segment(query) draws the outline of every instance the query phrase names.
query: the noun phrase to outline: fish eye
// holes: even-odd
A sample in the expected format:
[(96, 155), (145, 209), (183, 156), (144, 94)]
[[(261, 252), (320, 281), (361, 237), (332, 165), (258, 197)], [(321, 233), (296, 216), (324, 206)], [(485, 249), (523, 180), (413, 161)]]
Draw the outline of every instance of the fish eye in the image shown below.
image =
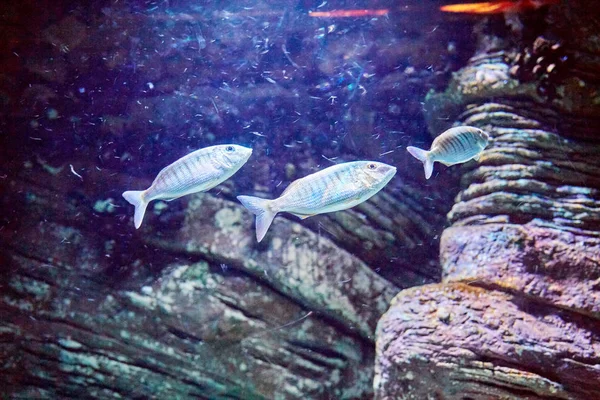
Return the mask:
[(234, 151), (234, 147), (230, 145), (228, 145), (227, 147), (226, 145), (225, 151), (228, 152), (232, 152)]
[(373, 163), (371, 163), (367, 165), (367, 169), (368, 168), (372, 170), (376, 169), (376, 165)]

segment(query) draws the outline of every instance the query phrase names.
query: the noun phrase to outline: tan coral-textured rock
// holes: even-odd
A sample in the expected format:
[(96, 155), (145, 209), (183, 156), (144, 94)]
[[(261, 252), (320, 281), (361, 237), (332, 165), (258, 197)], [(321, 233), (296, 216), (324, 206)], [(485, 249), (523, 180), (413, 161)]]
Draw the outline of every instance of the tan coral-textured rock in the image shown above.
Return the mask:
[[(448, 216), (450, 225), (443, 233), (440, 248), (443, 284), (402, 291), (378, 325), (375, 387), (377, 399), (600, 399), (599, 337), (600, 333), (600, 170), (597, 122), (600, 118), (598, 72), (591, 72), (600, 59), (597, 34), (589, 34), (600, 20), (600, 15), (585, 2), (568, 2), (540, 11), (548, 24), (536, 24), (525, 14), (522, 36), (518, 41), (490, 21), (480, 23), (478, 52), (463, 69), (456, 74), (445, 93), (430, 93), (426, 103), (432, 132), (442, 131), (439, 115), (454, 115), (457, 123), (478, 126), (490, 132), (492, 139), (479, 161), (461, 165), (462, 187)], [(530, 55), (545, 51), (544, 47), (561, 51), (556, 56), (546, 52), (531, 62)], [(565, 60), (551, 68), (542, 56)], [(574, 31), (566, 31), (571, 24), (578, 26)]]
[(495, 223), (476, 226), (452, 227), (445, 231), (442, 240), (442, 259), (446, 282), (459, 281), (473, 282), (527, 295), (561, 308), (569, 309), (596, 318), (600, 318), (600, 239), (559, 229), (542, 227), (529, 224), (520, 225)]
[(600, 361), (600, 334), (598, 321), (579, 314), (531, 302), (527, 299), (498, 291), (474, 287), (466, 284), (434, 284), (406, 290), (395, 299), (390, 309), (382, 318), (378, 327), (376, 375), (374, 386), (377, 399), (531, 399), (599, 399)]

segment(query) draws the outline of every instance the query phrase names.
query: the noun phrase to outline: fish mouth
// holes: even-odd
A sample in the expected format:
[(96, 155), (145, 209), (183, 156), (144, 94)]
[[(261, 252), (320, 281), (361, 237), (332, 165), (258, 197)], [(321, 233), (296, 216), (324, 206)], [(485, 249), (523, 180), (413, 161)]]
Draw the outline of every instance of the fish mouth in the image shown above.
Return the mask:
[(242, 147), (243, 151), (243, 155), (246, 160), (248, 160), (252, 154), (253, 150), (252, 148)]
[(388, 181), (396, 174), (397, 170), (397, 168), (393, 166), (386, 165), (385, 170), (385, 179)]
[(396, 172), (397, 172), (397, 168), (396, 167), (392, 167), (390, 171), (390, 178), (394, 176), (395, 176)]

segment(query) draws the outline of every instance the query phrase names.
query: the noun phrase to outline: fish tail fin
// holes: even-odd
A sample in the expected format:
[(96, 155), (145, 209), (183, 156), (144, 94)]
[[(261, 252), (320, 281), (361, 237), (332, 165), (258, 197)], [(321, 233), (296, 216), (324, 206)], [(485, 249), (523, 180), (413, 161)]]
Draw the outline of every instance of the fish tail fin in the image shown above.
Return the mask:
[(250, 196), (245, 196), (237, 196), (237, 198), (242, 204), (246, 208), (251, 212), (256, 215), (256, 238), (259, 243), (264, 237), (274, 218), (277, 213), (271, 210), (270, 204), (271, 200)]
[(430, 157), (430, 152), (413, 146), (408, 146), (407, 151), (413, 156), (424, 164), (425, 176), (427, 180), (431, 177), (433, 170), (433, 161)]
[(148, 203), (145, 199), (144, 196), (145, 191), (125, 191), (122, 195), (129, 203), (135, 206), (134, 219), (134, 223), (136, 230), (141, 226), (142, 222)]

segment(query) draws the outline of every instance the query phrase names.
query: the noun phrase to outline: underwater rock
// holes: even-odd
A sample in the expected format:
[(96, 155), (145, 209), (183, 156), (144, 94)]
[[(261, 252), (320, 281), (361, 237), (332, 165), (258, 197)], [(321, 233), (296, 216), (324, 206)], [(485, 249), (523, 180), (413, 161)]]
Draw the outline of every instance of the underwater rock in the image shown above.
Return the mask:
[[(335, 213), (311, 220), (307, 219), (302, 223), (313, 231), (328, 235), (338, 246), (351, 252), (392, 283), (401, 288), (410, 287), (426, 283), (437, 282), (441, 279), (439, 263), (432, 255), (439, 244), (439, 238), (444, 222), (442, 217), (449, 201), (439, 188), (435, 191), (429, 191), (414, 184), (391, 182), (390, 186), (394, 188), (393, 193), (383, 190), (369, 201), (343, 213)], [(408, 176), (407, 170), (400, 170), (397, 175)]]
[[(0, 204), (7, 211), (0, 235), (4, 272), (0, 284), (3, 289), (0, 307), (2, 313), (0, 357), (9, 361), (2, 367), (6, 393), (16, 393), (26, 397), (59, 397), (66, 394), (90, 398), (152, 396), (185, 398), (203, 394), (213, 398), (368, 398), (372, 393), (375, 324), (399, 288), (374, 272), (366, 262), (340, 247), (333, 240), (279, 215), (264, 242), (256, 243), (252, 216), (237, 202), (226, 200), (233, 197), (232, 185), (223, 185), (211, 192), (167, 203), (153, 202), (139, 234), (132, 235), (131, 209), (119, 196), (121, 188), (146, 186), (150, 184), (106, 169), (87, 168), (84, 159), (68, 165), (36, 158), (33, 163), (12, 162), (0, 184), (4, 194)], [(335, 215), (328, 227), (339, 223), (376, 242), (380, 231), (397, 229), (387, 217), (403, 209), (421, 210), (406, 187), (406, 205), (388, 194), (350, 216)], [(371, 232), (361, 213), (381, 227)], [(344, 218), (354, 218), (351, 229)], [(349, 234), (336, 236), (341, 243)], [(436, 221), (428, 214), (425, 221)], [(385, 210), (380, 216), (375, 207)]]
[(479, 226), (452, 227), (445, 230), (442, 239), (442, 262), (445, 282), (461, 281), (494, 288), (512, 293), (520, 293), (534, 298), (538, 301), (595, 318), (600, 318), (600, 238), (555, 228), (541, 227), (531, 223), (521, 225), (492, 223)]
[[(241, 261), (232, 259), (230, 252), (235, 251), (236, 230), (242, 220), (242, 210), (208, 195), (194, 204), (207, 206), (212, 202), (220, 208), (209, 222), (216, 224), (218, 239), (207, 253), (160, 248), (125, 234), (131, 228), (127, 217), (123, 223), (115, 223), (113, 214), (94, 212), (88, 197), (62, 191), (68, 187), (60, 176), (49, 176), (41, 166), (33, 166), (21, 174), (2, 181), (4, 193), (13, 193), (2, 198), (2, 206), (19, 205), (5, 216), (12, 221), (0, 231), (3, 246), (0, 309), (3, 317), (0, 326), (3, 386), (0, 393), (25, 398), (74, 396), (87, 398), (132, 397), (183, 398), (315, 398), (364, 398), (371, 395), (373, 343), (355, 334), (375, 325), (378, 315), (365, 307), (358, 311), (356, 332), (328, 317), (326, 307), (317, 310), (282, 292), (240, 268)], [(393, 291), (392, 287), (357, 261), (351, 261), (365, 270), (356, 293), (370, 296), (364, 291), (370, 288), (383, 295), (361, 299), (383, 311)], [(84, 176), (81, 186), (90, 183), (86, 195), (101, 194), (92, 182), (106, 173), (94, 170), (87, 173), (76, 167)], [(323, 243), (314, 250), (321, 256), (334, 257), (337, 251), (331, 244)], [(248, 217), (246, 241), (254, 240)], [(13, 217), (27, 211), (30, 217), (27, 222)], [(351, 280), (339, 284), (347, 290)], [(319, 283), (325, 289), (328, 281)]]
[[(378, 325), (375, 386), (376, 399), (416, 399), (432, 397), (443, 399), (588, 399), (600, 397), (599, 339), (600, 331), (600, 171), (597, 123), (600, 119), (598, 68), (591, 72), (600, 59), (597, 33), (590, 33), (600, 20), (600, 15), (585, 2), (571, 2), (549, 7), (543, 24), (524, 23), (521, 41), (507, 39), (506, 28), (488, 20), (479, 24), (479, 50), (464, 68), (456, 73), (444, 93), (430, 93), (425, 103), (430, 131), (436, 134), (448, 127), (442, 116), (458, 124), (476, 126), (489, 132), (492, 140), (478, 161), (456, 167), (462, 172), (461, 189), (447, 218), (451, 226), (445, 228), (440, 245), (442, 284), (401, 291)], [(569, 61), (551, 68), (548, 62), (568, 55)], [(529, 53), (541, 53), (535, 61), (522, 59)], [(566, 27), (577, 26), (574, 33)]]
[(390, 309), (379, 322), (378, 329), (375, 387), (375, 399), (425, 399), (433, 396), (437, 399), (591, 399), (600, 397), (600, 367), (600, 333), (598, 320), (578, 313), (553, 307), (504, 292), (476, 287), (460, 283), (430, 284), (404, 291), (394, 300)]
[(254, 235), (252, 215), (239, 204), (214, 197), (208, 193), (192, 197), (182, 215), (171, 211), (169, 218), (174, 219), (164, 228), (144, 236), (144, 241), (153, 246), (177, 253), (203, 257), (245, 271), (272, 286), (277, 290), (325, 316), (334, 319), (368, 339), (373, 340), (376, 323), (398, 289), (371, 270), (365, 263), (351, 254), (339, 248), (330, 240), (314, 233), (297, 223), (293, 223), (281, 218), (276, 218), (263, 243), (257, 243)]
[[(372, 393), (375, 324), (399, 289), (376, 273), (366, 263), (325, 236), (283, 216), (278, 216), (264, 243), (256, 244), (252, 216), (237, 202), (226, 200), (233, 197), (231, 181), (211, 192), (166, 203), (152, 203), (139, 235), (132, 235), (131, 209), (120, 197), (121, 188), (145, 187), (150, 183), (119, 174), (110, 169), (87, 168), (84, 160), (51, 163), (37, 156), (32, 163), (13, 160), (0, 184), (4, 194), (1, 205), (7, 211), (0, 239), (3, 245), (2, 260), (6, 268), (0, 284), (4, 291), (1, 301), (3, 342), (0, 357), (9, 361), (1, 372), (8, 383), (4, 393), (17, 393), (27, 397), (59, 397), (65, 393), (89, 398), (151, 396), (187, 398), (206, 393), (211, 398), (368, 398)], [(409, 188), (403, 188), (403, 203), (388, 193), (349, 216), (334, 215), (331, 223), (321, 220), (325, 227), (339, 223), (376, 243), (381, 231), (399, 229), (385, 215), (412, 214), (406, 223), (413, 224), (423, 206), (418, 204)], [(349, 235), (340, 233), (337, 240), (347, 240)], [(369, 224), (378, 223), (378, 230), (369, 230)], [(425, 222), (437, 218), (425, 213)]]

